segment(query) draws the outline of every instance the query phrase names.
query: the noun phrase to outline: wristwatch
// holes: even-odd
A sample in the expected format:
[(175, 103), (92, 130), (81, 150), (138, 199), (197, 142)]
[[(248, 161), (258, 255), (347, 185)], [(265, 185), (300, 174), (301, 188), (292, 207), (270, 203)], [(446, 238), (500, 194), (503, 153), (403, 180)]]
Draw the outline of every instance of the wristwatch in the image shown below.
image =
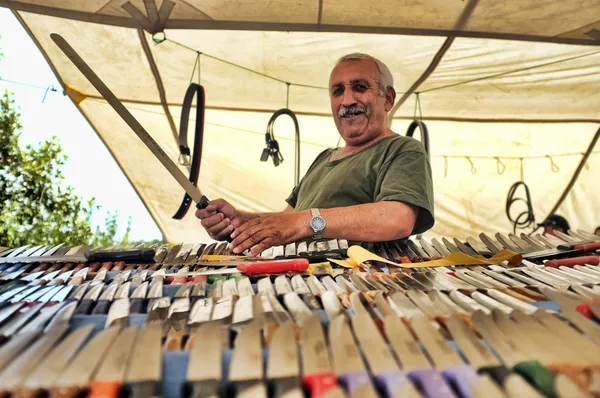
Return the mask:
[(324, 230), (326, 226), (326, 222), (324, 218), (320, 214), (319, 209), (310, 209), (312, 217), (309, 223), (310, 227), (312, 228), (314, 232), (313, 239), (321, 239), (323, 235)]

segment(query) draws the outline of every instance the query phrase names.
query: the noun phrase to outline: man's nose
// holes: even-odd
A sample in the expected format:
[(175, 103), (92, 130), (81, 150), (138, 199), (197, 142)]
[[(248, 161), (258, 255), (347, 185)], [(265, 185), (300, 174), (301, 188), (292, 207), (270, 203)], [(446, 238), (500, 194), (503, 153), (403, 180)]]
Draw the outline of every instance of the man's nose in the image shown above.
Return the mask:
[(347, 107), (351, 105), (356, 105), (357, 103), (353, 90), (349, 89), (345, 89), (347, 90), (344, 90), (343, 99), (342, 105)]

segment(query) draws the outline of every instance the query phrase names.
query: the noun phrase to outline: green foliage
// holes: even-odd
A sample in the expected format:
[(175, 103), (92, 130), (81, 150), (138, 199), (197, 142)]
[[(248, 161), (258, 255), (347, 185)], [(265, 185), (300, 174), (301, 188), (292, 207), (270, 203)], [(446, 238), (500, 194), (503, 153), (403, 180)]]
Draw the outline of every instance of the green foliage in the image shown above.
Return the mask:
[(20, 116), (9, 93), (5, 91), (0, 100), (0, 246), (16, 247), (26, 244), (52, 244), (65, 243), (71, 245), (88, 244), (105, 246), (129, 244), (129, 236), (131, 220), (121, 241), (116, 242), (117, 224), (117, 213), (109, 213), (105, 221), (104, 228), (91, 229), (91, 218), (94, 211), (99, 209), (93, 199), (86, 201), (75, 194), (71, 186), (64, 187), (64, 178), (61, 169), (67, 159), (56, 136), (36, 146), (28, 145), (23, 149), (19, 146), (20, 131), (22, 127), (19, 121)]

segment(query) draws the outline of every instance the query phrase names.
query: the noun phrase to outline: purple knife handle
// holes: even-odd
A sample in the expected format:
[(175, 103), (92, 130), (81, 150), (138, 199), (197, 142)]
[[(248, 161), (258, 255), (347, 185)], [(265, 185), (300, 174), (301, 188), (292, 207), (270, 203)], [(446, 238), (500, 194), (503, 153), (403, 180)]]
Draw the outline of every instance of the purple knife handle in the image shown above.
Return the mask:
[(384, 393), (384, 397), (392, 397), (399, 392), (404, 384), (411, 383), (407, 376), (404, 372), (399, 370), (393, 371), (384, 372), (374, 375), (375, 382), (383, 393)]
[(338, 382), (349, 394), (351, 397), (357, 389), (363, 385), (371, 382), (369, 375), (366, 371), (358, 371), (354, 372), (348, 372), (337, 375)]
[(418, 386), (427, 398), (458, 398), (447, 383), (445, 381), (441, 374), (437, 370), (430, 368), (424, 369), (414, 370), (408, 373), (409, 378)]
[(443, 371), (443, 375), (456, 389), (462, 398), (472, 398), (473, 385), (477, 382), (478, 378), (476, 371), (468, 365), (463, 364), (451, 367)]

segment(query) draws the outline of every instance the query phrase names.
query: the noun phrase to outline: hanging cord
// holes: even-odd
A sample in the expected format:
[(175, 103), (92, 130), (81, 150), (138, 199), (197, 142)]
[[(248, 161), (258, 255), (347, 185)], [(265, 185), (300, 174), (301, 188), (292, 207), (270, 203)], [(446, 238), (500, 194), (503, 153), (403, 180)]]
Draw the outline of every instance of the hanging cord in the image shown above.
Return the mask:
[[(428, 157), (430, 153), (429, 138), (428, 128), (424, 122), (423, 122), (421, 105), (419, 93), (416, 93), (416, 96), (414, 112), (414, 119), (409, 126), (406, 133), (406, 136), (413, 137), (416, 129), (418, 126), (420, 133), (421, 137), (421, 141), (424, 147)], [(417, 109), (420, 116), (417, 119)]]
[(298, 120), (294, 112), (287, 108), (283, 108), (274, 113), (268, 123), (266, 135), (265, 133), (266, 146), (261, 155), (260, 161), (265, 162), (271, 157), (276, 168), (284, 159), (280, 151), (278, 143), (275, 138), (273, 128), (276, 119), (282, 115), (289, 115), (293, 122), (295, 129), (295, 150), (294, 181), (295, 186), (299, 184), (300, 161), (300, 132)]
[[(511, 186), (508, 192), (506, 203), (506, 214), (509, 220), (513, 225), (513, 233), (516, 233), (516, 228), (523, 229), (527, 228), (535, 223), (535, 218), (532, 205), (531, 198), (528, 186), (522, 181), (518, 181)], [(524, 202), (527, 208), (527, 210), (521, 213), (514, 219), (512, 218), (510, 210), (514, 203), (519, 202), (519, 201)], [(522, 185), (525, 191), (526, 199), (515, 197), (517, 189)]]

